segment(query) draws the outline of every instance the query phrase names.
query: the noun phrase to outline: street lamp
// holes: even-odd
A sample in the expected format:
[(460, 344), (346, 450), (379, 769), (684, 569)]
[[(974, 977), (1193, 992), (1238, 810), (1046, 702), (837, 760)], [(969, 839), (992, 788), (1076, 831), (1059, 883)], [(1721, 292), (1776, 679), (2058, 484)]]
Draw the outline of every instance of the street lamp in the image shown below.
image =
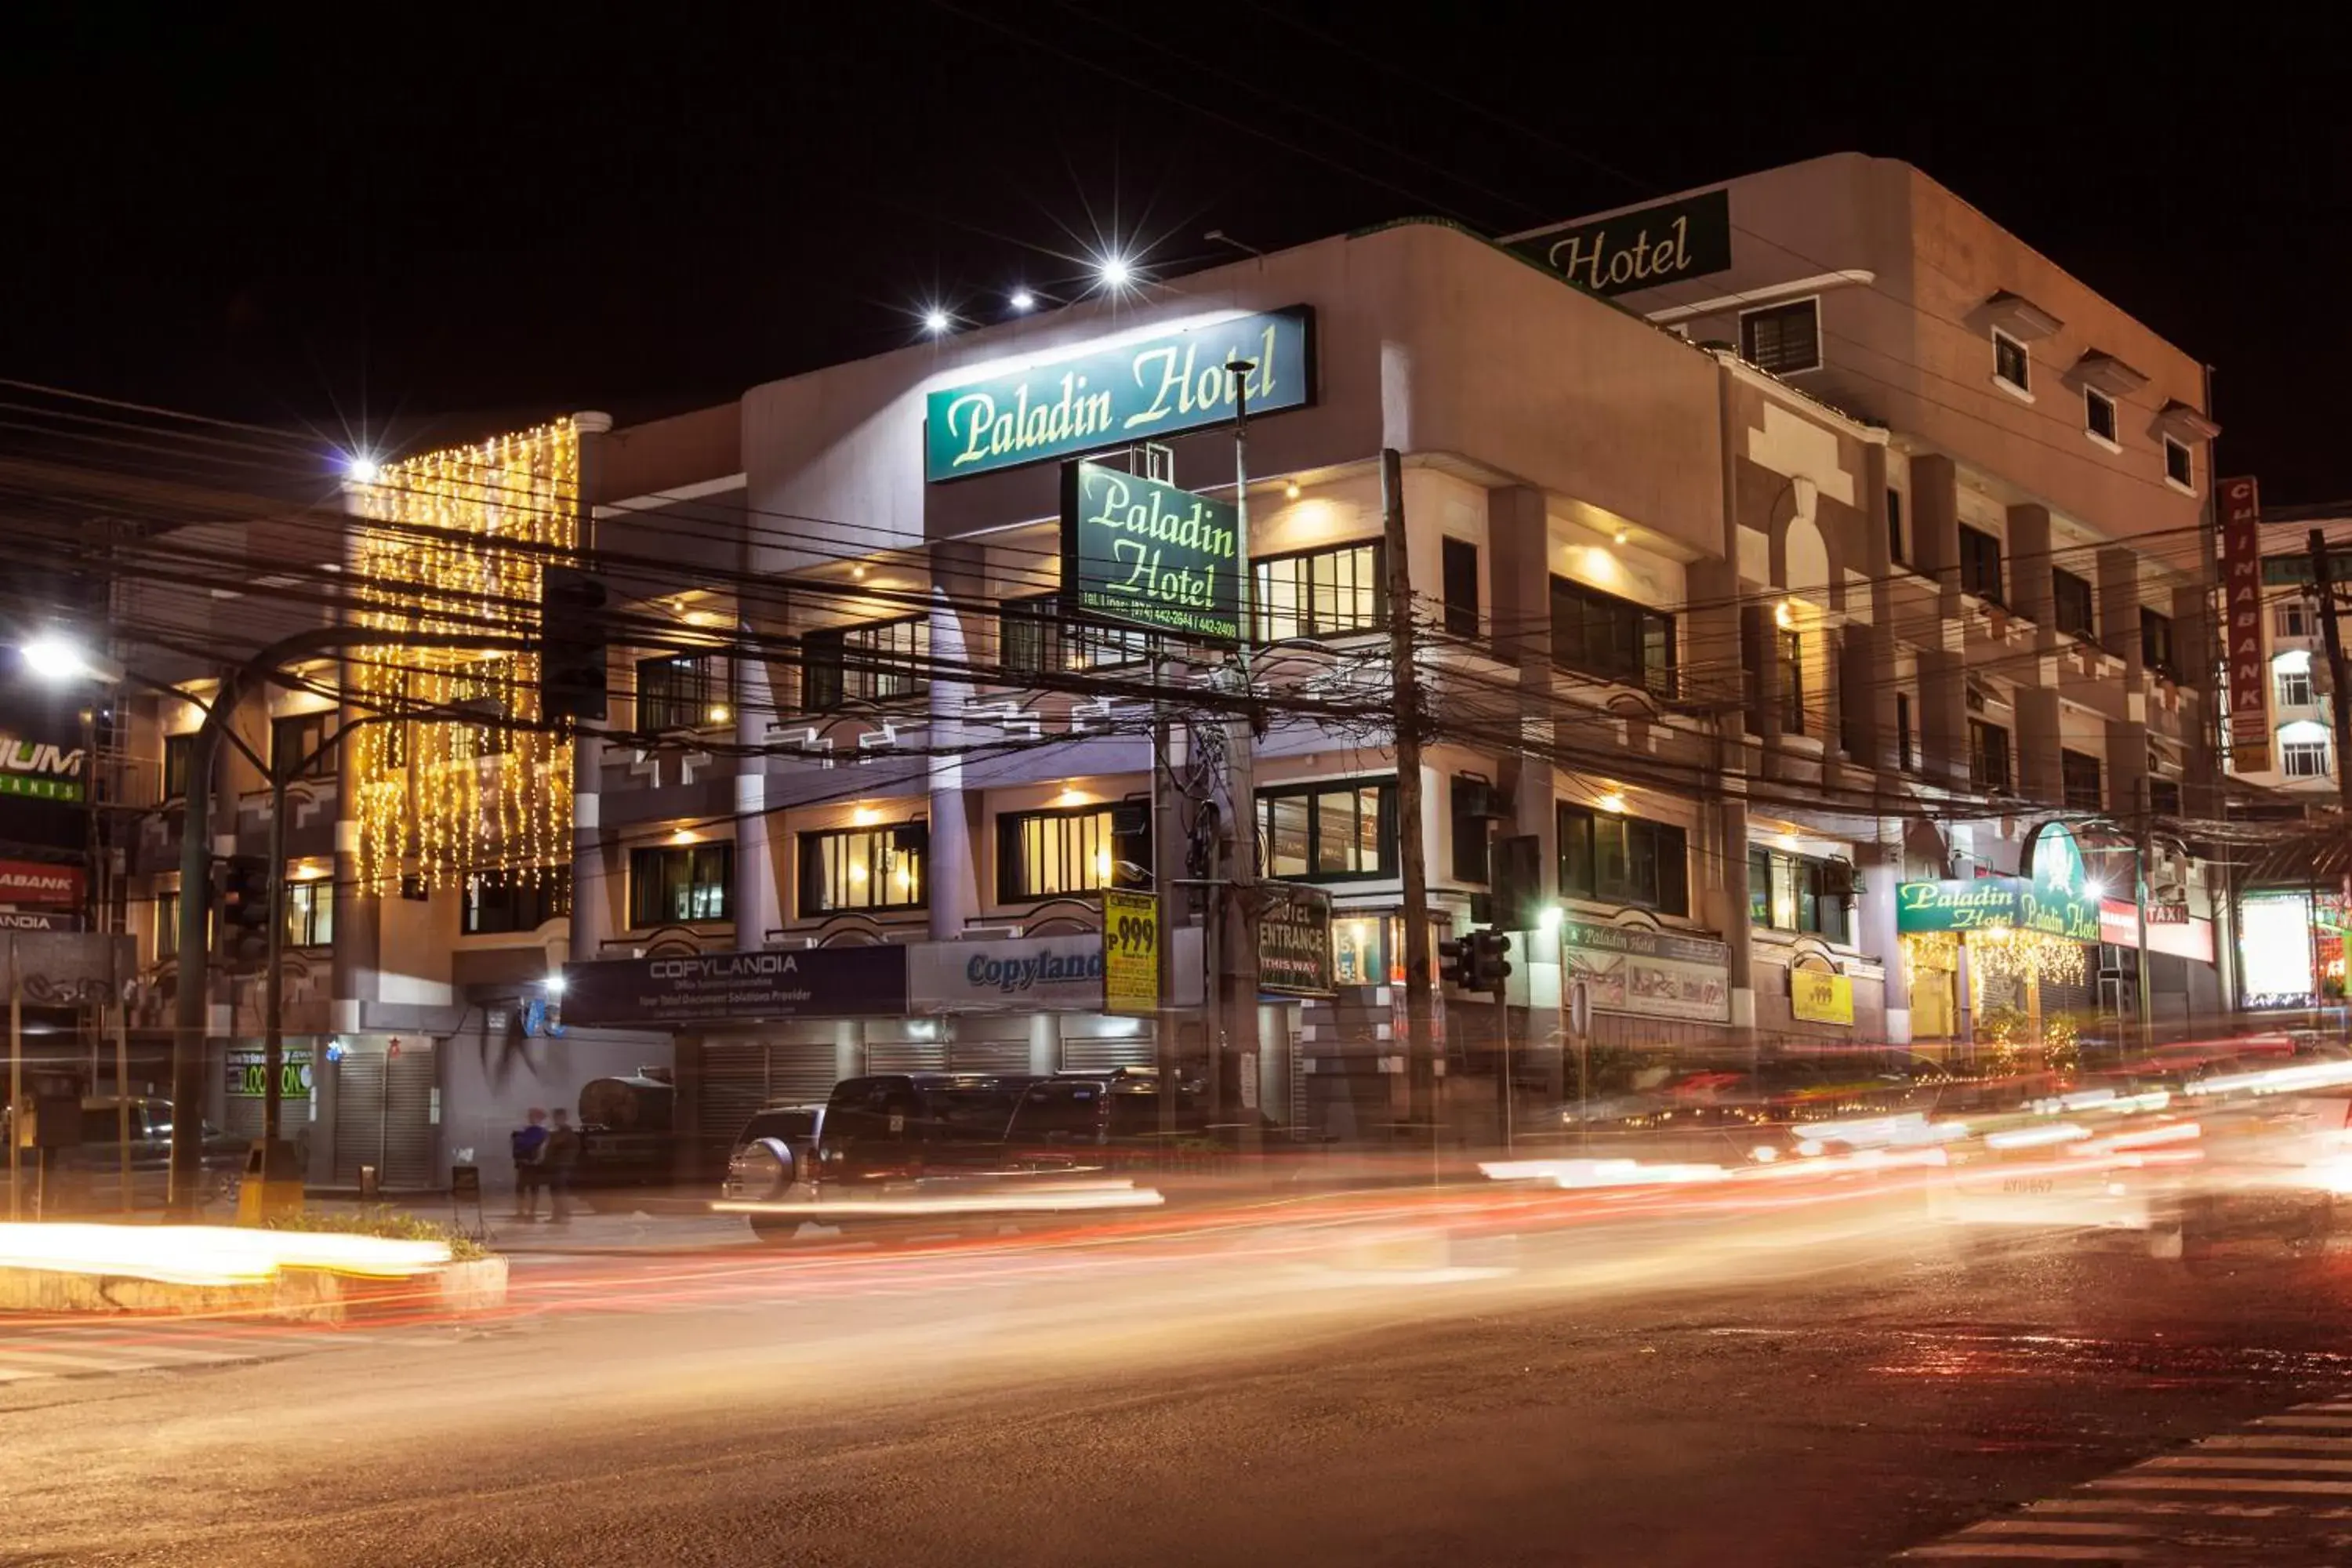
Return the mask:
[(87, 651), (82, 646), (58, 633), (44, 633), (20, 645), (19, 652), (26, 668), (42, 679), (55, 681), (86, 679), (110, 685), (125, 678), (121, 665)]

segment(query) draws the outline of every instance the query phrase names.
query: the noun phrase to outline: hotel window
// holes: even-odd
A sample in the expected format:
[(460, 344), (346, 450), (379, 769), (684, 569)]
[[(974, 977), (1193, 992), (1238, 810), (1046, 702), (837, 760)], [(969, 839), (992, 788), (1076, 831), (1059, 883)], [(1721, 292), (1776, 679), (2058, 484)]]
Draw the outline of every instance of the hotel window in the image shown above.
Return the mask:
[(726, 668), (720, 655), (708, 654), (660, 656), (636, 663), (635, 710), (637, 730), (647, 734), (676, 730), (698, 730), (730, 722), (732, 716), (728, 698)]
[(920, 694), (926, 688), (925, 668), (929, 653), (928, 618), (920, 616), (808, 633), (803, 638), (803, 707), (809, 711), (825, 711), (851, 702), (886, 702)]
[(2117, 419), (2116, 405), (2110, 397), (2095, 388), (2085, 387), (2084, 392), (2086, 432), (2094, 437), (2110, 445), (2117, 444)]
[(1969, 722), (1972, 787), (1979, 794), (2010, 793), (2011, 789), (2010, 735), (2006, 729), (1981, 720), (1970, 719)]
[(1682, 828), (1562, 802), (1557, 809), (1559, 882), (1563, 897), (1645, 909), (1679, 917), (1688, 913), (1687, 838)]
[(2157, 815), (2179, 816), (2182, 809), (2181, 784), (2179, 779), (2153, 777), (2147, 782), (2149, 809)]
[(1137, 831), (1119, 833), (1120, 809), (1104, 805), (1007, 814), (998, 817), (997, 895), (999, 903), (1013, 903), (1121, 886), (1121, 863), (1139, 868), (1148, 880), (1152, 859), (1149, 810), (1139, 805), (1128, 809)]
[(1317, 637), (1375, 629), (1385, 623), (1384, 549), (1378, 542), (1253, 559), (1253, 604), (1260, 641)]
[(1150, 637), (1145, 631), (1068, 616), (1057, 593), (1005, 601), (1000, 619), (1000, 659), (1008, 677), (1047, 675), (1119, 667), (1142, 662), (1150, 657)]
[(193, 761), (195, 735), (189, 733), (164, 737), (161, 799), (166, 801), (185, 799)]
[(1895, 564), (1904, 564), (1908, 559), (1905, 539), (1903, 495), (1901, 491), (1890, 486), (1885, 489), (1885, 500), (1890, 560)]
[(1801, 632), (1790, 629), (1780, 629), (1776, 632), (1777, 660), (1780, 689), (1781, 729), (1783, 733), (1801, 736), (1806, 732), (1803, 652)]
[(460, 933), (467, 936), (532, 932), (547, 921), (568, 917), (571, 906), (571, 868), (567, 864), (531, 868), (499, 868), (470, 874), (465, 879), (460, 911)]
[(2054, 626), (2056, 630), (2087, 640), (2095, 640), (2095, 621), (2093, 591), (2089, 582), (2069, 572), (2054, 569), (2052, 574), (2052, 592)]
[(329, 778), (337, 773), (337, 747), (326, 742), (334, 717), (333, 710), (323, 710), (272, 720), (270, 763), (274, 773), (288, 780)]
[(1919, 767), (1911, 695), (1898, 691), (1895, 696), (1896, 736), (1897, 766), (1904, 773), (1916, 773)]
[(2309, 654), (2299, 650), (2278, 656), (2273, 664), (2278, 704), (2281, 708), (2311, 706), (2315, 702), (2315, 694)]
[(334, 883), (329, 879), (290, 879), (283, 883), (282, 897), (286, 919), (285, 942), (292, 948), (330, 946), (333, 939)]
[(2303, 638), (2313, 636), (2314, 609), (2309, 601), (2300, 598), (2292, 598), (2279, 602), (2274, 610), (2273, 625), (2276, 635), (2284, 637)]
[(2184, 489), (2193, 489), (2193, 463), (2189, 446), (2168, 435), (2163, 440), (2167, 481)]
[(1677, 655), (1674, 616), (1556, 575), (1549, 580), (1553, 662), (1560, 668), (1621, 681), (1667, 698), (1675, 695)]
[(154, 901), (155, 932), (154, 955), (158, 962), (175, 956), (178, 951), (181, 905), (177, 889), (166, 889), (157, 892)]
[(1960, 584), (1964, 591), (1999, 605), (2004, 604), (2001, 552), (2001, 542), (1996, 535), (1961, 524), (1958, 529), (1959, 553)]
[(1991, 334), (1994, 355), (1994, 373), (1997, 379), (2020, 393), (2030, 393), (2030, 358), (2025, 344), (1998, 329), (1993, 329)]
[(1392, 779), (1350, 781), (1259, 791), (1257, 804), (1264, 875), (1277, 879), (1318, 881), (1370, 879), (1396, 874), (1396, 784)]
[(1808, 299), (1742, 313), (1739, 318), (1740, 357), (1761, 369), (1780, 375), (1818, 369), (1822, 363), (1818, 300)]
[(1442, 541), (1442, 567), (1444, 627), (1450, 635), (1473, 639), (1478, 635), (1480, 616), (1479, 549), (1474, 542), (1449, 537)]
[(2071, 750), (2061, 749), (2062, 794), (2064, 805), (2071, 810), (2095, 812), (2105, 810), (2102, 761), (2097, 756)]
[(928, 826), (920, 823), (901, 823), (878, 826), (805, 832), (799, 835), (799, 915), (805, 917), (845, 910), (919, 910), (927, 904)]
[(2144, 607), (2140, 612), (2142, 662), (2145, 668), (2170, 679), (2177, 679), (2173, 645), (2173, 628), (2171, 617)]
[(646, 928), (677, 923), (717, 922), (730, 919), (733, 848), (731, 842), (693, 846), (636, 848), (631, 853), (630, 918), (632, 928)]
[(1853, 899), (1851, 868), (1829, 860), (1751, 847), (1749, 858), (1751, 924), (1769, 929), (1817, 935), (1835, 943), (1851, 944)]
[(2278, 770), (2283, 775), (2292, 778), (2325, 777), (2330, 773), (2328, 731), (2326, 726), (2314, 721), (2304, 721), (2282, 726), (2278, 731)]

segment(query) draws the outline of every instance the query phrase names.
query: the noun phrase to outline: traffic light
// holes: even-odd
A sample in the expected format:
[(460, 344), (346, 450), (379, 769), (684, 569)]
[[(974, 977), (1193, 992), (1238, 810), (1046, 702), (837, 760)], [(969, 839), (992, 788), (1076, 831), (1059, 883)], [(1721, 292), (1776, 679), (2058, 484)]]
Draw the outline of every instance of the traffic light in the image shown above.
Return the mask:
[(1538, 924), (1544, 896), (1541, 875), (1539, 839), (1531, 834), (1502, 837), (1496, 845), (1492, 906), (1493, 924), (1504, 931), (1532, 930)]
[(216, 961), (229, 973), (245, 973), (262, 968), (267, 959), (269, 915), (269, 863), (263, 856), (232, 855), (223, 861), (214, 924)]
[(576, 568), (547, 564), (542, 569), (541, 637), (540, 701), (541, 719), (604, 720), (607, 714), (608, 585), (598, 576)]
[(1441, 962), (1437, 978), (1439, 985), (1467, 989), (1474, 988), (1474, 958), (1471, 940), (1465, 938), (1442, 941), (1437, 944)]
[(1508, 932), (1497, 930), (1482, 930), (1471, 935), (1471, 963), (1473, 977), (1466, 988), (1476, 990), (1495, 990), (1500, 988), (1512, 971), (1507, 956), (1512, 940)]

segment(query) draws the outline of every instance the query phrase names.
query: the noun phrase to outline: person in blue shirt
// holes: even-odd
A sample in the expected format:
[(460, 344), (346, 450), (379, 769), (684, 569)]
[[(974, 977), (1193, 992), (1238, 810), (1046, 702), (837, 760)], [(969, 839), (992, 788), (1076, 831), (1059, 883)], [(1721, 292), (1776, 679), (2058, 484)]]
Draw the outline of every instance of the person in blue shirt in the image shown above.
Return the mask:
[(545, 1186), (545, 1173), (541, 1163), (550, 1134), (546, 1126), (547, 1113), (542, 1108), (529, 1109), (525, 1124), (510, 1133), (510, 1147), (515, 1168), (515, 1219), (525, 1220), (536, 1219), (538, 1193)]

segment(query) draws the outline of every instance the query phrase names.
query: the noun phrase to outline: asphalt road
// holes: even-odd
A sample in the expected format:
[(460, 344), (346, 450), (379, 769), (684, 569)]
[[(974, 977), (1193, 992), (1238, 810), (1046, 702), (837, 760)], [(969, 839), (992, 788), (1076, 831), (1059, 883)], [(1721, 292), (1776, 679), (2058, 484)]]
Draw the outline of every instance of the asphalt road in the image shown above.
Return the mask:
[[(1955, 1251), (1903, 1206), (1849, 1205), (1790, 1214), (1620, 1216), (1560, 1236), (1474, 1226), (1447, 1244), (1395, 1222), (1076, 1247), (1019, 1243), (907, 1257), (782, 1257), (746, 1248), (537, 1260), (518, 1269), (519, 1312), (492, 1325), (253, 1337), (260, 1358), (0, 1383), (0, 1563), (1031, 1563), (1861, 1564), (1890, 1561), (2352, 1562), (2352, 1479), (2318, 1455), (2352, 1439), (2352, 1255), (2248, 1256), (2200, 1272), (2070, 1240)], [(2255, 1455), (2251, 1500), (2203, 1468)]]

